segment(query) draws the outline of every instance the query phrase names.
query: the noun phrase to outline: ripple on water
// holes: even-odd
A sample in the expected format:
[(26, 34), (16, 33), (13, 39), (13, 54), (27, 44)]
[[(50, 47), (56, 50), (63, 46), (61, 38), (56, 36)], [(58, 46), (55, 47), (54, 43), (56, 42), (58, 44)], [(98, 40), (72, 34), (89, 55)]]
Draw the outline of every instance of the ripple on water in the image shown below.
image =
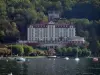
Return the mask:
[(91, 58), (91, 61), (89, 57), (89, 60), (88, 58), (86, 59), (82, 58), (84, 59), (79, 59), (81, 60), (77, 63), (74, 59), (71, 59), (67, 61), (66, 60), (62, 58), (56, 59), (57, 58), (53, 59), (41, 58), (43, 59), (28, 59), (30, 60), (29, 63), (19, 63), (11, 61), (8, 62), (4, 61), (0, 61), (0, 75), (6, 75), (11, 72), (15, 75), (90, 75), (94, 74), (96, 75), (100, 75), (100, 63), (98, 62), (93, 62)]

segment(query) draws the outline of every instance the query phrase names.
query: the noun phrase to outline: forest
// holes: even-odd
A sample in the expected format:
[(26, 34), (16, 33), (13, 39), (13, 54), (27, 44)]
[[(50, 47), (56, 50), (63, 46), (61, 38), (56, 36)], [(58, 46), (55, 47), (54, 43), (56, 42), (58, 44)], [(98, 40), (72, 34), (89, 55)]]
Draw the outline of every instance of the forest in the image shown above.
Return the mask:
[(61, 14), (61, 18), (64, 20), (58, 20), (58, 22), (67, 22), (65, 23), (71, 22), (75, 25), (76, 29), (76, 33), (78, 36), (85, 37), (86, 42), (87, 40), (88, 46), (86, 46), (90, 49), (95, 56), (100, 56), (100, 22), (100, 0), (0, 0), (0, 43), (13, 43), (17, 41), (18, 39), (25, 40), (27, 36), (26, 35), (27, 31), (27, 27), (31, 24), (39, 23), (44, 22), (48, 22), (48, 11), (54, 11), (52, 10), (59, 11)]

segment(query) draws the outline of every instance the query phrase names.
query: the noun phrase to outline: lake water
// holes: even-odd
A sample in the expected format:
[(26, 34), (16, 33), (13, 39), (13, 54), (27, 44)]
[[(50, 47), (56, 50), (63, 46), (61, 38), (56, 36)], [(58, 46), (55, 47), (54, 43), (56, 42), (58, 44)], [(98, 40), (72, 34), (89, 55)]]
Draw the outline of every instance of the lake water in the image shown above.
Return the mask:
[(0, 60), (0, 75), (7, 75), (12, 72), (13, 74), (14, 75), (100, 75), (100, 58), (99, 61), (94, 62), (92, 59), (93, 58), (81, 58), (79, 62), (78, 62), (73, 59), (65, 60), (67, 59), (59, 58), (55, 58), (57, 59), (51, 58), (35, 58), (31, 59), (27, 59), (30, 60), (23, 63), (22, 62), (10, 61)]

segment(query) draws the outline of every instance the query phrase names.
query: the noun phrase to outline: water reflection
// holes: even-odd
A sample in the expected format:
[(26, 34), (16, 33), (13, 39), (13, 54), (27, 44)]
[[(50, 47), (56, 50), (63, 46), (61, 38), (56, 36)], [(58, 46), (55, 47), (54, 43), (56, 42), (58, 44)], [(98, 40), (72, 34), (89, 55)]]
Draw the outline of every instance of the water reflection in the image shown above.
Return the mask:
[(7, 74), (12, 72), (13, 74), (14, 75), (95, 75), (93, 74), (97, 75), (100, 75), (100, 61), (96, 62), (93, 61), (92, 58), (81, 58), (80, 61), (76, 62), (75, 59), (70, 59), (68, 60), (60, 58), (56, 59), (52, 58), (47, 59), (49, 58), (38, 58), (34, 59), (30, 59), (30, 61), (26, 62), (20, 62), (12, 61), (8, 61), (8, 62), (3, 60), (1, 61), (0, 62), (0, 75), (7, 75)]
[[(36, 62), (36, 60), (39, 61), (40, 59), (35, 59), (31, 61), (35, 64), (31, 64), (30, 67), (31, 67), (29, 71), (31, 72), (29, 72), (30, 74), (29, 75), (33, 74), (34, 75), (74, 75), (82, 73), (85, 66), (84, 64), (78, 63), (73, 59), (71, 59), (67, 61), (64, 59), (55, 59), (57, 60), (51, 59), (42, 59), (40, 60), (44, 62), (39, 63), (41, 62)], [(31, 71), (33, 67), (33, 70), (34, 68), (33, 72)], [(81, 62), (83, 62), (82, 60)], [(31, 66), (32, 65), (34, 66)], [(83, 69), (80, 69), (81, 68)]]
[[(87, 67), (87, 71), (90, 73), (92, 73), (96, 75), (100, 75), (100, 59), (99, 57), (98, 61), (93, 61), (93, 59), (89, 59), (91, 60), (86, 64), (88, 64)], [(92, 61), (92, 62), (91, 63), (91, 61)]]
[(0, 62), (0, 75), (7, 75), (11, 73), (14, 75), (28, 75), (28, 65), (27, 65), (24, 63), (19, 63), (15, 61), (9, 61), (3, 60), (1, 61)]

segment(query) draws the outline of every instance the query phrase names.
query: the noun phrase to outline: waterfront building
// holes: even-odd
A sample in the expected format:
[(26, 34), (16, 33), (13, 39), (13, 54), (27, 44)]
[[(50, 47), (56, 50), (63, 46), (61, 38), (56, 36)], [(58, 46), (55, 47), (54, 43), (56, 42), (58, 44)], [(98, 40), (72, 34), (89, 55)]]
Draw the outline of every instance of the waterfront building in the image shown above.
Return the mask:
[(32, 41), (37, 42), (37, 41), (52, 42), (67, 41), (68, 41), (68, 38), (71, 38), (76, 37), (76, 33), (75, 28), (72, 24), (59, 24), (55, 23), (52, 21), (48, 22), (50, 23), (44, 24), (37, 24), (31, 25), (28, 27), (27, 38), (28, 41)]
[(49, 12), (48, 17), (49, 15), (49, 22), (45, 23), (34, 24), (30, 25), (27, 29), (27, 41), (19, 41), (20, 43), (24, 42), (22, 43), (34, 44), (40, 46), (52, 47), (53, 45), (53, 47), (57, 46), (60, 47), (65, 46), (69, 44), (73, 44), (80, 45), (84, 43), (85, 41), (83, 37), (76, 36), (76, 30), (75, 25), (74, 25), (71, 23), (62, 23), (54, 22), (53, 20), (56, 18), (60, 18), (60, 15), (56, 12), (52, 11), (54, 12)]

